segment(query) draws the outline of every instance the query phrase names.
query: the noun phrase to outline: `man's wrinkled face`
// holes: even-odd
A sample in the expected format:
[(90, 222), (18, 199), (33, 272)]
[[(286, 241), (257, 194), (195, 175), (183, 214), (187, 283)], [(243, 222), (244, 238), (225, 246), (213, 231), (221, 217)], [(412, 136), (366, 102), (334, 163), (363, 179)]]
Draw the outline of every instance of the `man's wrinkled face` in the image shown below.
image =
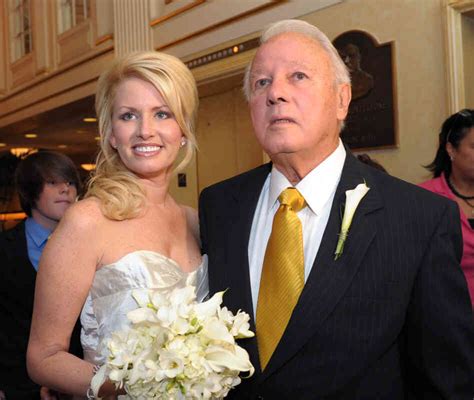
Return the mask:
[[(253, 61), (250, 76), (250, 110), (256, 136), (263, 148), (270, 156), (292, 153), (309, 156), (335, 148), (338, 142), (340, 122), (346, 117), (350, 98), (350, 87), (346, 84), (336, 84), (332, 63), (326, 51), (315, 41), (303, 35), (291, 32), (278, 35), (272, 38), (260, 47)], [(347, 99), (340, 97), (346, 89), (348, 95)]]

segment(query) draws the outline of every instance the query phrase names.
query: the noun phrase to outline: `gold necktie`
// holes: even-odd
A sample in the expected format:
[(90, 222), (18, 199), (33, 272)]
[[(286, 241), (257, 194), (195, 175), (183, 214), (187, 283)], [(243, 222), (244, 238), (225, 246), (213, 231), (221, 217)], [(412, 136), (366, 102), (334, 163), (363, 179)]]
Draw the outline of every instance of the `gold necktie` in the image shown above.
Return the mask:
[(256, 324), (259, 354), (262, 370), (265, 368), (285, 330), (304, 285), (304, 258), (302, 224), (296, 213), (307, 205), (303, 197), (296, 188), (287, 188), (279, 196), (280, 205), (274, 217), (272, 231), (267, 246), (263, 266), (257, 306), (257, 317)]

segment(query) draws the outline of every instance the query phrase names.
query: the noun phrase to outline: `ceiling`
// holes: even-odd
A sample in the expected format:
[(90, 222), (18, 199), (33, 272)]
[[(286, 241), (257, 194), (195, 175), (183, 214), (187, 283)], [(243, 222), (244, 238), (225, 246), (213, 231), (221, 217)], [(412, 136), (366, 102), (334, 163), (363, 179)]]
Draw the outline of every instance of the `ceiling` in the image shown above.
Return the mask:
[[(98, 150), (98, 142), (96, 138), (98, 134), (97, 122), (83, 122), (84, 117), (95, 117), (94, 106), (94, 96), (90, 96), (57, 108), (0, 128), (0, 143), (7, 145), (0, 147), (0, 151), (8, 151), (13, 148), (31, 148), (52, 150), (64, 153), (71, 157), (77, 165), (84, 163), (93, 163)], [(37, 138), (27, 138), (23, 135), (31, 133), (37, 134)]]
[[(94, 105), (94, 96), (87, 97), (52, 110), (39, 114), (18, 122), (0, 128), (0, 142), (7, 145), (0, 147), (0, 151), (8, 151), (13, 148), (30, 148), (54, 150), (64, 153), (73, 159), (78, 166), (83, 163), (93, 163), (98, 150), (98, 130), (97, 123), (83, 122), (84, 118), (95, 116)], [(206, 83), (199, 86), (199, 97), (205, 97), (226, 90), (231, 87), (240, 86), (242, 81), (242, 73), (225, 79)], [(27, 138), (23, 135), (31, 133), (37, 134), (37, 138)]]
[[(84, 118), (95, 117), (94, 104), (94, 95), (79, 100), (0, 128), (0, 142), (6, 145), (0, 148), (0, 152), (9, 151), (13, 148), (29, 148), (53, 150), (66, 154), (73, 159), (77, 166), (86, 163), (94, 163), (98, 150), (98, 130), (97, 123), (84, 122)], [(242, 85), (243, 73), (234, 75), (201, 84), (198, 88), (200, 99)], [(24, 134), (35, 133), (37, 138), (26, 138)]]

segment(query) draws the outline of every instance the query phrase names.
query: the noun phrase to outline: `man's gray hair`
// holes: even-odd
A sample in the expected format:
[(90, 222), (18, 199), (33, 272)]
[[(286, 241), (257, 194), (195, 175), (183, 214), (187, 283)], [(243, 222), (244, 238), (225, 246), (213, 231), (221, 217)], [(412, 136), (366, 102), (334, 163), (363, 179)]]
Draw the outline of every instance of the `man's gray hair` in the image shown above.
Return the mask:
[[(335, 76), (335, 84), (350, 84), (350, 74), (340, 55), (326, 35), (316, 27), (302, 20), (289, 19), (273, 23), (266, 27), (262, 33), (260, 40), (261, 45), (268, 41), (273, 37), (285, 33), (299, 33), (318, 43), (327, 53), (331, 61)], [(248, 101), (250, 99), (251, 89), (250, 75), (253, 62), (252, 60), (247, 67), (245, 71), (243, 90)]]

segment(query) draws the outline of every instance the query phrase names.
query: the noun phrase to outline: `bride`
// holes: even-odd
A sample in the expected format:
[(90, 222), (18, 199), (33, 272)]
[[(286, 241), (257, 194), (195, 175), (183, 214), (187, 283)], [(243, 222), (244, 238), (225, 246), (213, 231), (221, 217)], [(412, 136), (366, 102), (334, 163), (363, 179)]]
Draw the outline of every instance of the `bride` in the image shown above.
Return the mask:
[[(177, 203), (168, 192), (170, 179), (189, 162), (195, 149), (194, 127), (198, 101), (196, 85), (191, 73), (180, 60), (172, 56), (156, 52), (139, 52), (119, 60), (99, 78), (96, 100), (101, 146), (95, 174), (90, 183), (86, 198), (71, 207), (50, 239), (41, 259), (37, 280), (34, 309), (27, 359), (29, 373), (34, 381), (58, 391), (90, 398), (90, 384), (96, 366), (105, 361), (104, 341), (113, 331), (123, 329), (127, 324), (126, 312), (137, 307), (130, 293), (137, 289), (167, 289), (193, 279), (197, 287), (198, 301), (207, 295), (207, 264), (200, 252), (197, 215), (195, 210)], [(68, 352), (71, 333), (81, 311), (82, 337), (85, 359), (81, 360)], [(102, 385), (99, 395), (103, 397), (120, 395), (109, 381)]]

